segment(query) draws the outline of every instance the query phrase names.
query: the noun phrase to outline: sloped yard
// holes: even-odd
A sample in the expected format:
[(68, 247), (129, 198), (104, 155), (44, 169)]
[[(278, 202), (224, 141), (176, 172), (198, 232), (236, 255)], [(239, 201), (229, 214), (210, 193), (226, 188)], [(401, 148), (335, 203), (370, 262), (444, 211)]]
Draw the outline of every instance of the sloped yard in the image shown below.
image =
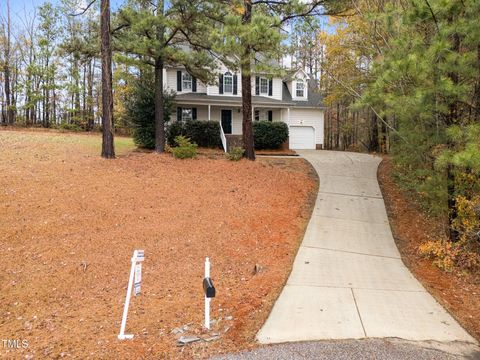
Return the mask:
[[(212, 159), (205, 155), (193, 160), (175, 160), (170, 155), (136, 152), (128, 138), (118, 138), (118, 160), (104, 160), (99, 157), (100, 136), (1, 130), (0, 135), (0, 269), (2, 288), (0, 295), (0, 334), (2, 339), (28, 340), (28, 349), (12, 350), (0, 349), (2, 355), (15, 356), (94, 358), (188, 358), (252, 347), (255, 334), (266, 317), (286, 278), (310, 214), (316, 194), (317, 180), (310, 166), (303, 159), (284, 159), (231, 162), (221, 159)], [(126, 329), (136, 337), (130, 341), (117, 341), (130, 264), (129, 260), (134, 249), (145, 249), (142, 295), (132, 300)], [(212, 277), (217, 288), (217, 296), (212, 303), (212, 317), (217, 320), (210, 334), (202, 334), (203, 308), (202, 281), (204, 256), (210, 256), (212, 263)], [(188, 325), (183, 335), (192, 334), (203, 337), (218, 333), (220, 338), (211, 342), (201, 341), (185, 347), (177, 347), (176, 340), (181, 334), (172, 334), (172, 329)], [(261, 272), (254, 274), (255, 264), (261, 265)]]

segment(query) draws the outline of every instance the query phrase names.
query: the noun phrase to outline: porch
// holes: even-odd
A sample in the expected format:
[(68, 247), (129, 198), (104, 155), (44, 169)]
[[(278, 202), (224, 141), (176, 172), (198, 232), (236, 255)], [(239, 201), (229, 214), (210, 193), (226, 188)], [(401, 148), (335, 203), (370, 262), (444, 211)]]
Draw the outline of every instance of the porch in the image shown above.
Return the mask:
[[(210, 121), (218, 121), (220, 125), (222, 144), (225, 152), (233, 146), (242, 146), (242, 128), (243, 114), (242, 107), (228, 104), (224, 105), (218, 105), (188, 104), (182, 105), (178, 104), (175, 114), (172, 114), (172, 121), (187, 121), (191, 120)], [(284, 113), (287, 109), (276, 108), (260, 106), (252, 106), (252, 117), (253, 121), (283, 121)]]

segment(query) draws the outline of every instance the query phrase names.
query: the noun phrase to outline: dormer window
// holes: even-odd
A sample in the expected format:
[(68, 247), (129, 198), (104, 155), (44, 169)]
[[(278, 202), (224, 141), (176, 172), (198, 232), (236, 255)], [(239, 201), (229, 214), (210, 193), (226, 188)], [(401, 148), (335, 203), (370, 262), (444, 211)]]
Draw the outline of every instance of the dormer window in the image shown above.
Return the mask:
[(268, 83), (268, 79), (264, 78), (260, 78), (260, 93), (263, 94), (267, 95), (268, 93), (269, 88)]
[(304, 97), (304, 89), (305, 85), (303, 81), (299, 80), (297, 80), (296, 83), (296, 97)]
[(190, 74), (186, 72), (182, 72), (182, 85), (183, 91), (191, 91), (192, 89), (192, 77)]
[(223, 89), (225, 93), (233, 93), (233, 77), (232, 73), (228, 72), (224, 74), (223, 80), (224, 84), (223, 85)]

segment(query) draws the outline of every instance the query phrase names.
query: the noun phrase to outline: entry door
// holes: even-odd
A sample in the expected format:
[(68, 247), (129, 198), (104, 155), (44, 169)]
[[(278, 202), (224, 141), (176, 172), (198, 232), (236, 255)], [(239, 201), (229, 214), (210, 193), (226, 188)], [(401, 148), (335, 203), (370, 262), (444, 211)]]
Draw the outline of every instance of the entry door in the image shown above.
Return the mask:
[(232, 132), (232, 110), (221, 110), (221, 122), (223, 130), (225, 134), (231, 134)]

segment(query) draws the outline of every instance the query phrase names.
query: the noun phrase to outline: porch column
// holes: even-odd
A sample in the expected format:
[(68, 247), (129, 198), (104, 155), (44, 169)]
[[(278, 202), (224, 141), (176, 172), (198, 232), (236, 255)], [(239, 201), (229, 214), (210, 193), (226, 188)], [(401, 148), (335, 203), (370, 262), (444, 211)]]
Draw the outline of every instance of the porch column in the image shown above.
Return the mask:
[(209, 103), (208, 108), (208, 121), (212, 120), (211, 119), (211, 106)]
[(290, 108), (287, 108), (287, 124), (290, 125)]
[(280, 114), (280, 122), (283, 122), (283, 109), (280, 108), (279, 110)]

